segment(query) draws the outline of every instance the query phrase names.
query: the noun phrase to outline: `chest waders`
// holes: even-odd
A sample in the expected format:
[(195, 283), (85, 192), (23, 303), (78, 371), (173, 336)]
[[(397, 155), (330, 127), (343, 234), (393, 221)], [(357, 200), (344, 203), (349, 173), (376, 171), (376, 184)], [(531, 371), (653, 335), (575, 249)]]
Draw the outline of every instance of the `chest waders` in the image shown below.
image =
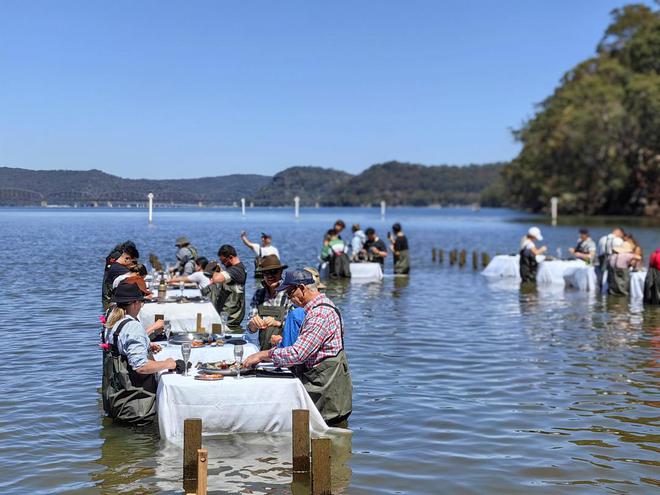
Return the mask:
[(520, 252), (520, 259), (519, 264), (520, 276), (523, 283), (536, 283), (536, 278), (538, 266), (538, 263), (534, 254), (531, 250), (523, 249)]
[(156, 419), (156, 397), (157, 383), (155, 374), (141, 375), (131, 368), (125, 356), (118, 352), (118, 338), (121, 331), (131, 319), (126, 319), (119, 324), (117, 329), (113, 334), (113, 341), (109, 351), (104, 354), (103, 401), (105, 411), (116, 422), (139, 426), (150, 424)]
[(348, 418), (352, 411), (352, 382), (348, 362), (344, 350), (344, 332), (340, 311), (335, 307), (326, 303), (321, 303), (311, 309), (323, 306), (332, 308), (338, 314), (341, 330), (342, 350), (335, 356), (326, 358), (311, 369), (304, 364), (294, 366), (292, 370), (301, 381), (307, 392), (327, 424), (331, 426), (340, 423)]
[[(286, 307), (282, 306), (273, 306), (259, 305), (257, 308), (257, 313), (262, 319), (269, 316), (274, 318), (279, 322), (283, 324), (286, 317)], [(269, 327), (264, 330), (259, 330), (259, 336), (260, 350), (269, 350), (272, 346), (269, 339), (274, 335), (281, 335), (284, 327)]]
[(410, 269), (409, 254), (409, 250), (402, 250), (397, 253), (399, 254), (394, 256), (394, 274), (408, 274)]
[(228, 325), (231, 330), (236, 330), (242, 332), (240, 327), (245, 315), (245, 286), (237, 283), (229, 284), (224, 283), (220, 285), (219, 300), (222, 309), (218, 312), (225, 311), (228, 315)]
[(262, 259), (262, 253), (261, 246), (259, 246), (259, 253), (255, 256), (254, 261), (254, 278), (259, 280), (263, 278), (263, 276), (261, 272), (260, 266)]
[[(608, 288), (608, 294), (616, 296), (628, 296), (629, 294), (630, 276), (628, 268), (623, 269), (610, 266), (609, 265), (607, 274)], [(615, 253), (613, 256), (618, 257)]]
[(653, 267), (649, 267), (645, 278), (643, 302), (646, 304), (660, 305), (660, 270)]
[(334, 279), (335, 278), (351, 278), (350, 261), (347, 254), (343, 253), (337, 254), (332, 251), (329, 260), (329, 277)]

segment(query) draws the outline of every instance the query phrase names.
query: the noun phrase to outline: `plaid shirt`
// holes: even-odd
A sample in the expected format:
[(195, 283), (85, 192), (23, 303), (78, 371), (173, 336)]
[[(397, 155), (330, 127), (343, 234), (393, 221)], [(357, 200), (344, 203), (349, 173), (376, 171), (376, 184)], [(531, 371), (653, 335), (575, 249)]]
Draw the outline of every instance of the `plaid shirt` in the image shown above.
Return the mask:
[(336, 356), (343, 348), (341, 329), (341, 323), (338, 313), (333, 309), (327, 306), (315, 307), (322, 303), (329, 304), (335, 307), (331, 300), (322, 294), (320, 294), (304, 306), (306, 315), (303, 321), (298, 338), (292, 346), (273, 349), (269, 352), (269, 356), (275, 365), (282, 367), (288, 367), (303, 363), (309, 368), (313, 367), (328, 357)]

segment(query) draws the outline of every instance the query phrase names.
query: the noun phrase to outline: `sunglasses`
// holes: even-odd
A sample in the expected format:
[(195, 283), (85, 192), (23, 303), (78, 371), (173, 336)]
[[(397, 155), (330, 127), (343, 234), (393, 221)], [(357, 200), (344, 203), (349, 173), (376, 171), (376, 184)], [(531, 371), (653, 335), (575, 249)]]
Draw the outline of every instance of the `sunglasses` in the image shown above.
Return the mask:
[(262, 272), (264, 276), (276, 276), (282, 273), (282, 270), (280, 269), (270, 269), (272, 270), (268, 270), (262, 271)]

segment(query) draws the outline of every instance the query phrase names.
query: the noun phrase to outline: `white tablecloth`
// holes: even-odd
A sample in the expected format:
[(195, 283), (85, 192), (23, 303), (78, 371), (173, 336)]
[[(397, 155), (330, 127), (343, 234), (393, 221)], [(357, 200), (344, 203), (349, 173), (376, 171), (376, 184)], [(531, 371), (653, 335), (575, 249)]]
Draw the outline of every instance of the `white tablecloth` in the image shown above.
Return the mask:
[(645, 271), (630, 272), (630, 300), (639, 300), (643, 299), (644, 293), (644, 288), (645, 280), (647, 273), (646, 269)]
[(196, 380), (191, 376), (184, 376), (176, 374), (162, 374), (159, 380), (157, 399), (160, 436), (174, 443), (182, 443), (183, 423), (186, 418), (202, 418), (203, 435), (218, 435), (231, 433), (260, 432), (274, 433), (291, 431), (291, 418), (293, 409), (308, 409), (310, 413), (310, 428), (313, 432), (322, 433), (328, 429), (319, 412), (299, 380), (295, 378), (274, 378), (246, 377), (239, 380), (233, 377), (228, 377), (216, 382), (205, 382)]
[[(224, 360), (230, 362), (234, 361), (234, 345), (230, 344), (226, 344), (218, 347), (208, 346), (197, 348), (192, 348), (189, 361), (191, 362), (193, 367), (199, 362), (215, 362)], [(154, 355), (155, 359), (161, 361), (170, 357), (174, 359), (182, 359), (181, 345), (165, 344), (163, 347), (162, 351)], [(246, 343), (244, 347), (243, 359), (260, 350), (253, 344)]]
[[(370, 262), (365, 262), (363, 263), (350, 263), (351, 279), (358, 279), (381, 280), (383, 277), (383, 272), (380, 263)], [(329, 263), (325, 262), (321, 264), (320, 273), (321, 278), (328, 278)]]
[(171, 322), (172, 333), (178, 333), (190, 331), (196, 331), (197, 313), (202, 313), (202, 324), (206, 329), (209, 334), (213, 323), (221, 323), (220, 317), (212, 303), (208, 302), (170, 303), (146, 303), (141, 310), (139, 314), (139, 318), (145, 328), (155, 322), (155, 314), (162, 314), (166, 320)]
[(598, 286), (596, 273), (594, 267), (590, 265), (586, 266), (578, 266), (570, 267), (565, 270), (563, 275), (566, 286), (572, 287), (581, 291), (598, 293)]
[(564, 277), (564, 273), (571, 268), (579, 268), (587, 266), (585, 262), (581, 260), (570, 260), (566, 261), (562, 260), (553, 260), (549, 261), (544, 261), (539, 264), (536, 281), (540, 285), (559, 285), (564, 286), (565, 282)]
[(481, 273), (489, 279), (510, 278), (520, 280), (519, 265), (519, 255), (496, 255)]

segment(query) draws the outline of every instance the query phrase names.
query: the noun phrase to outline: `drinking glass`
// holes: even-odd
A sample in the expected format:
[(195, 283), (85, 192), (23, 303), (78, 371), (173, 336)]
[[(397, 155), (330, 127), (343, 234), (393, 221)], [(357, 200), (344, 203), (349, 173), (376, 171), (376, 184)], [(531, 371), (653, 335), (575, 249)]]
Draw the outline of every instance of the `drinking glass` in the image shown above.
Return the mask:
[(184, 363), (184, 376), (187, 376), (187, 371), (188, 367), (187, 364), (190, 357), (191, 351), (191, 342), (183, 342), (181, 345), (181, 351)]
[(166, 337), (168, 344), (169, 342), (169, 341), (171, 333), (171, 322), (168, 320), (164, 320), (164, 330)]
[(234, 355), (236, 364), (238, 365), (237, 370), (237, 379), (241, 379), (240, 372), (243, 355), (243, 345), (234, 345)]
[(185, 285), (183, 281), (180, 281), (179, 284), (180, 296), (182, 300), (184, 296), (184, 289)]
[(227, 332), (228, 326), (228, 313), (224, 311), (223, 310), (220, 314), (221, 326), (222, 326), (221, 333), (221, 337), (225, 338), (224, 337)]

